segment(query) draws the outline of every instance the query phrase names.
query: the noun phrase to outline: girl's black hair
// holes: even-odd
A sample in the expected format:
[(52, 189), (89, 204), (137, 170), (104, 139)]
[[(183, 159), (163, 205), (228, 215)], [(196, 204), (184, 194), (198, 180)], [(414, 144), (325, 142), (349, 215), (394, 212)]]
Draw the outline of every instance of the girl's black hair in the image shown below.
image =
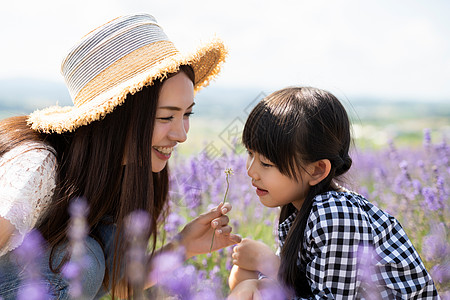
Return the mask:
[[(243, 133), (243, 142), (246, 148), (261, 154), (275, 164), (281, 173), (297, 181), (301, 181), (300, 169), (306, 164), (327, 158), (331, 164), (331, 170), (328, 176), (315, 186), (311, 186), (300, 210), (297, 215), (289, 232), (281, 252), (281, 263), (278, 274), (279, 279), (286, 287), (295, 291), (296, 295), (305, 297), (311, 294), (311, 290), (305, 274), (297, 264), (299, 253), (303, 253), (304, 234), (310, 212), (316, 195), (335, 189), (333, 179), (347, 172), (351, 166), (352, 160), (349, 155), (349, 149), (351, 142), (350, 123), (345, 109), (338, 99), (328, 92), (319, 89), (308, 87), (289, 87), (273, 93), (257, 104), (250, 114), (245, 125)], [(297, 210), (291, 203), (282, 207), (279, 222), (282, 222)]]

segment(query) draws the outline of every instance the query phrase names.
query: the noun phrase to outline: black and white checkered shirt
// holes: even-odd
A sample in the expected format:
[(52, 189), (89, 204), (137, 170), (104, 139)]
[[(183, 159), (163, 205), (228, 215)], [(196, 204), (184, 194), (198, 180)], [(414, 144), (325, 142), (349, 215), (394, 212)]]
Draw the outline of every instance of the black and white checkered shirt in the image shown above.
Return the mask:
[[(306, 225), (303, 247), (304, 251), (299, 256), (300, 269), (304, 271), (308, 280), (313, 296), (309, 299), (439, 299), (437, 291), (432, 280), (418, 254), (398, 221), (369, 202), (361, 196), (350, 192), (328, 192), (315, 197), (313, 206)], [(295, 213), (279, 224), (279, 239), (281, 248), (297, 213)]]

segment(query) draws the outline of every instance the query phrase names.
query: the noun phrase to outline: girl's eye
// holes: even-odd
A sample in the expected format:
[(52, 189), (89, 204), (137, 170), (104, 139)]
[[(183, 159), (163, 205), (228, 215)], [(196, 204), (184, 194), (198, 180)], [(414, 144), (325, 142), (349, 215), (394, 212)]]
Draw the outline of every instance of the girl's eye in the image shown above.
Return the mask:
[(272, 164), (268, 164), (261, 161), (261, 164), (262, 166), (267, 168), (268, 167), (272, 167), (273, 165)]
[(194, 112), (190, 111), (192, 112), (188, 112), (184, 114), (184, 117), (190, 118), (189, 117), (194, 114)]
[(253, 155), (252, 151), (251, 151), (247, 149), (247, 152), (248, 156), (252, 157)]

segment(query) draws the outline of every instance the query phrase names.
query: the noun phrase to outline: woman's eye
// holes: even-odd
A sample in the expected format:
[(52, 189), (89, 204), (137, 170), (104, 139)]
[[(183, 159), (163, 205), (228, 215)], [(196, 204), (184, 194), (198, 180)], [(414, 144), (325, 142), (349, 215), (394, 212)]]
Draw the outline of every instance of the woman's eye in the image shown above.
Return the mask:
[(163, 117), (157, 118), (157, 119), (165, 121), (169, 121), (173, 119), (175, 117), (171, 116), (169, 117)]
[(247, 149), (247, 152), (248, 156), (252, 157), (253, 155), (252, 151), (251, 151)]
[(189, 117), (194, 114), (194, 112), (188, 112), (184, 114), (184, 117), (190, 118)]

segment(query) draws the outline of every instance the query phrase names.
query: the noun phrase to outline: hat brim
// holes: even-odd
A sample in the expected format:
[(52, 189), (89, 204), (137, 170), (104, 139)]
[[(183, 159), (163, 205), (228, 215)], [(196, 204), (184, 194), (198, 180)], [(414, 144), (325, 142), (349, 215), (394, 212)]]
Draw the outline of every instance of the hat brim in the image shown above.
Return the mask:
[(227, 50), (222, 41), (216, 39), (204, 44), (192, 53), (185, 55), (178, 53), (165, 59), (151, 68), (142, 72), (102, 93), (80, 106), (65, 106), (67, 107), (54, 106), (36, 111), (29, 115), (28, 119), (28, 123), (33, 130), (46, 133), (60, 133), (73, 131), (77, 128), (91, 123), (100, 120), (117, 107), (123, 104), (128, 94), (134, 94), (139, 91), (144, 87), (150, 85), (156, 80), (162, 80), (169, 74), (177, 72), (181, 65), (189, 65), (193, 68), (195, 75), (194, 91), (196, 92), (205, 87), (216, 77), (220, 70), (227, 54)]

